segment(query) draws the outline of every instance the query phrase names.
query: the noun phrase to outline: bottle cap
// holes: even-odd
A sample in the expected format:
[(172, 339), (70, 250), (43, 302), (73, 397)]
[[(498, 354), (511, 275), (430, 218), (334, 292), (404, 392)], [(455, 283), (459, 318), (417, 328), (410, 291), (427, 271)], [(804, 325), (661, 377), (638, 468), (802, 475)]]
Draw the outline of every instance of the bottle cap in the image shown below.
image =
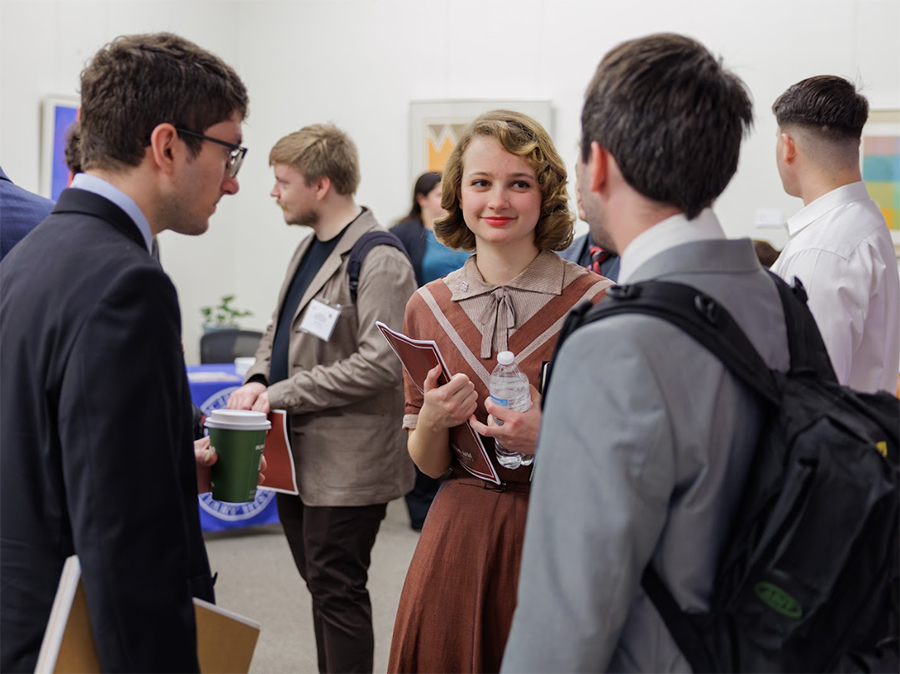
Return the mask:
[(502, 365), (511, 365), (514, 361), (514, 354), (510, 351), (503, 351), (498, 354), (497, 359), (498, 363)]

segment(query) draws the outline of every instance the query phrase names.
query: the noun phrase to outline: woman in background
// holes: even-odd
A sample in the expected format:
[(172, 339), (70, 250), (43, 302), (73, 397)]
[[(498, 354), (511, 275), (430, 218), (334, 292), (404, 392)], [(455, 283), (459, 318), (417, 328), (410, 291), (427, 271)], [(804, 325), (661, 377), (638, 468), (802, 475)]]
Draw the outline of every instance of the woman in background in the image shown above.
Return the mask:
[[(448, 160), (441, 200), (449, 214), (434, 225), (438, 238), (448, 246), (476, 252), (462, 268), (421, 287), (407, 304), (403, 333), (415, 339), (435, 339), (452, 376), (447, 384), (437, 385), (440, 365), (429, 372), (421, 392), (404, 371), (406, 399), (405, 425), (410, 455), (422, 472), (436, 477), (451, 469), (433, 504), (408, 571), (395, 622), (388, 672), (499, 672), (514, 611), (532, 468), (505, 469), (495, 461), (494, 437), (508, 450), (534, 454), (540, 423), (540, 384), (543, 364), (550, 360), (567, 310), (585, 300), (599, 301), (611, 282), (553, 253), (567, 247), (572, 241), (573, 216), (569, 210), (565, 167), (545, 130), (531, 117), (505, 109), (482, 114), (466, 129)], [(513, 350), (517, 364), (532, 384), (532, 408), (524, 413), (510, 411), (488, 400), (488, 381), (499, 351)], [(465, 472), (449, 445), (449, 430), (467, 421), (482, 437), (501, 484), (484, 481)], [(489, 413), (504, 420), (502, 427), (488, 421)]]
[(391, 231), (402, 241), (411, 259), (419, 287), (460, 268), (468, 257), (468, 253), (448, 248), (437, 240), (434, 233), (434, 222), (447, 214), (441, 205), (441, 172), (428, 172), (419, 176), (414, 187), (411, 210)]
[[(419, 176), (414, 187), (411, 210), (391, 231), (401, 240), (410, 257), (419, 287), (460, 268), (468, 257), (468, 253), (448, 248), (437, 240), (434, 233), (434, 221), (446, 215), (446, 211), (441, 206), (441, 172), (427, 172)], [(440, 480), (429, 477), (416, 468), (415, 487), (405, 498), (410, 517), (411, 529), (420, 531), (440, 485)]]

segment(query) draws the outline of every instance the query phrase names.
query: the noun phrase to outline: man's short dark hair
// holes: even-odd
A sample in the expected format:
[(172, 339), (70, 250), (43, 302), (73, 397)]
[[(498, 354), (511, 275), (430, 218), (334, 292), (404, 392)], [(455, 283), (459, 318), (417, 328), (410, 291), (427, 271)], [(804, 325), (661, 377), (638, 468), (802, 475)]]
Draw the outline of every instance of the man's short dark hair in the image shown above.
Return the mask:
[(588, 89), (582, 115), (582, 160), (588, 163), (593, 141), (611, 153), (628, 184), (644, 196), (655, 201), (676, 206), (690, 219), (712, 204), (725, 188), (737, 169), (741, 139), (752, 123), (752, 104), (744, 83), (728, 70), (701, 44), (689, 38), (673, 34), (657, 34), (623, 43), (605, 54)]
[[(216, 56), (185, 39), (170, 33), (122, 36), (103, 47), (81, 73), (81, 133), (82, 165), (84, 169), (97, 168), (115, 170), (139, 165), (143, 159), (146, 145), (154, 128), (163, 122), (201, 134), (212, 125), (228, 120), (235, 112), (243, 119), (248, 113), (248, 96), (244, 84), (233, 69)], [(200, 151), (202, 140), (184, 135), (183, 139), (195, 156)]]
[(815, 133), (826, 140), (835, 141), (858, 140), (868, 117), (869, 106), (865, 97), (858, 93), (852, 83), (838, 76), (822, 75), (805, 79), (789, 87), (773, 104), (772, 109), (780, 128), (797, 126)]

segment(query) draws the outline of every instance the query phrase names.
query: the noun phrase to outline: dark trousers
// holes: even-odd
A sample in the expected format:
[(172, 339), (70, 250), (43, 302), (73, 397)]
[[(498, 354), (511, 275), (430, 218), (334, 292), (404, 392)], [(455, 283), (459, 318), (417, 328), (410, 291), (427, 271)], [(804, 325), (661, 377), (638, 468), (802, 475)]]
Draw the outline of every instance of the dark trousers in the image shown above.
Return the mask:
[(370, 597), (366, 588), (372, 550), (378, 530), (386, 512), (386, 504), (356, 507), (306, 507), (297, 496), (277, 494), (278, 512), (297, 567), (312, 596), (313, 612), (319, 671), (323, 674), (350, 672), (372, 672), (374, 645)]
[(423, 473), (416, 467), (416, 476), (414, 489), (406, 495), (405, 499), (409, 513), (412, 528), (417, 531), (421, 530), (431, 505), (441, 484), (441, 480), (429, 477)]

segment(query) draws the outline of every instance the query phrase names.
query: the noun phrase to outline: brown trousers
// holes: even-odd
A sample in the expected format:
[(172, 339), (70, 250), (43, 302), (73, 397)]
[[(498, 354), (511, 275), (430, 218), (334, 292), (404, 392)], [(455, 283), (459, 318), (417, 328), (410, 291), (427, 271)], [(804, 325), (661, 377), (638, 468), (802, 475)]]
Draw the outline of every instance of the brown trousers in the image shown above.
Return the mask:
[(366, 587), (372, 550), (378, 530), (386, 512), (386, 504), (355, 507), (306, 507), (298, 496), (278, 494), (277, 499), (278, 513), (297, 567), (312, 596), (313, 616), (320, 674), (332, 674), (348, 672), (373, 672), (374, 639), (370, 598)]

